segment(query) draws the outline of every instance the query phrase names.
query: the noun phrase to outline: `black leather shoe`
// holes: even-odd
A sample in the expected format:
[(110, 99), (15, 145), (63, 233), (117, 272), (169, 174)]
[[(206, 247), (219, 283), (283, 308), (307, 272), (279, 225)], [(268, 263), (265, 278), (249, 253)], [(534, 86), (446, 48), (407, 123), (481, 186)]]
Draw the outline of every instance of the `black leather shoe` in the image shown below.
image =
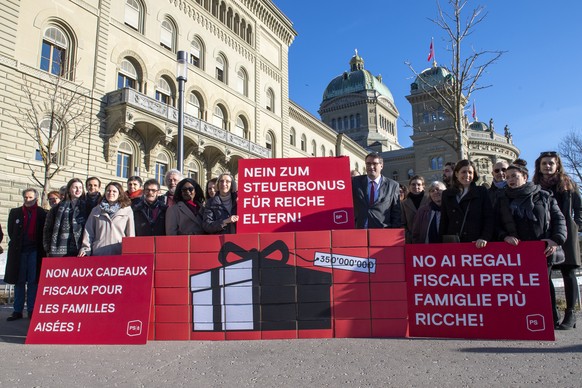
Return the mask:
[(7, 321), (13, 321), (18, 320), (23, 318), (23, 314), (20, 312), (13, 312), (12, 315), (7, 318)]

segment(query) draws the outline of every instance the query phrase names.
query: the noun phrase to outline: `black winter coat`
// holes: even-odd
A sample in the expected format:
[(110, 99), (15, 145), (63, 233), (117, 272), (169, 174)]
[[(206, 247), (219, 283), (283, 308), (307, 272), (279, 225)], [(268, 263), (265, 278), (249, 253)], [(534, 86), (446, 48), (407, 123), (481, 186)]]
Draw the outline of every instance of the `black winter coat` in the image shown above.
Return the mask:
[(203, 227), (205, 232), (211, 234), (236, 234), (236, 223), (229, 223), (224, 229), (221, 222), (233, 215), (237, 215), (237, 192), (231, 193), (232, 203), (232, 208), (230, 213), (223, 204), (220, 198), (220, 194), (218, 192), (215, 196), (208, 200), (205, 206), (203, 216)]
[[(24, 213), (22, 207), (10, 209), (8, 220), (8, 235), (10, 239), (8, 246), (8, 250), (6, 268), (4, 281), (9, 284), (14, 284), (18, 281), (19, 269), (23, 235)], [(36, 229), (37, 257), (37, 281), (40, 276), (40, 271), (42, 259), (45, 255), (43, 244), (43, 230), (46, 218), (46, 211), (40, 207), (37, 208)]]
[[(547, 192), (539, 189), (540, 187), (529, 182), (525, 187), (518, 189), (507, 188), (503, 196), (499, 197), (497, 202), (496, 211), (499, 215), (499, 224), (497, 228), (501, 242), (506, 236), (511, 236), (524, 241), (533, 241), (549, 238), (561, 246), (566, 240), (566, 225), (565, 220), (554, 198)], [(517, 210), (511, 211), (512, 203), (514, 206), (522, 202), (534, 204), (529, 217), (525, 215), (520, 215)], [(530, 189), (527, 195), (516, 196), (517, 190), (524, 189)]]
[(564, 215), (567, 229), (567, 241), (562, 245), (564, 250), (566, 260), (562, 264), (552, 267), (558, 269), (562, 266), (571, 266), (580, 267), (581, 263), (578, 232), (582, 229), (582, 199), (580, 193), (576, 190), (572, 191), (558, 192), (555, 190), (551, 190), (562, 213)]
[[(480, 239), (491, 241), (493, 236), (494, 220), (494, 214), (487, 188), (472, 183), (468, 192), (458, 203), (457, 198), (458, 190), (455, 188), (445, 190), (442, 195), (441, 216), (439, 231), (440, 235), (451, 235), (458, 234), (461, 242), (472, 242)], [(466, 219), (463, 227), (463, 220), (467, 211)]]
[(157, 200), (159, 203), (157, 218), (151, 222), (148, 219), (147, 215), (150, 210), (145, 200), (138, 201), (131, 206), (134, 214), (135, 232), (135, 236), (161, 236), (166, 235), (166, 212), (168, 207), (160, 196)]

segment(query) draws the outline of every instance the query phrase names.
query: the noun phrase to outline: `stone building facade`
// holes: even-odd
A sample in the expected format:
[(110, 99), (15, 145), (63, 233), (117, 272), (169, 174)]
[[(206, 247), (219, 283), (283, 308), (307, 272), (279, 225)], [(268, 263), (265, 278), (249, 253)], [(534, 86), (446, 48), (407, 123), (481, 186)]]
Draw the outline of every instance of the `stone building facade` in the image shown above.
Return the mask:
[[(31, 105), (26, 92), (37, 102), (49, 101), (47, 92), (58, 77), (63, 91), (76, 94), (77, 124), (87, 127), (81, 136), (56, 155), (51, 170), (60, 169), (51, 180), (51, 187), (57, 189), (73, 177), (99, 176), (103, 182), (116, 181), (123, 182), (132, 175), (161, 180), (166, 171), (176, 167), (177, 129), (178, 121), (176, 67), (177, 50), (188, 51), (188, 79), (185, 85), (184, 173), (202, 183), (226, 170), (237, 174), (238, 160), (245, 158), (330, 156), (348, 155), (351, 167), (361, 169), (367, 151), (350, 138), (336, 132), (289, 99), (288, 52), (296, 34), (289, 19), (269, 0), (42, 0), (4, 1), (0, 21), (0, 135), (2, 150), (0, 169), (0, 219), (4, 225), (10, 208), (22, 204), (21, 191), (28, 186), (40, 187), (31, 179), (31, 173), (42, 174), (42, 164), (38, 156), (38, 143), (19, 126), (15, 119)], [(74, 130), (63, 119), (60, 145), (66, 144)], [(47, 129), (39, 122), (40, 131)]]

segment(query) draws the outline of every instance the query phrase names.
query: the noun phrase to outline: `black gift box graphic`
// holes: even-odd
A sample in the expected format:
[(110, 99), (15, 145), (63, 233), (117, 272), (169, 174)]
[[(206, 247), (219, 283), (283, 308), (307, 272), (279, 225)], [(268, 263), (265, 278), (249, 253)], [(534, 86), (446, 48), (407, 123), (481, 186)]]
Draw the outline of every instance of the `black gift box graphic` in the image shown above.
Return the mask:
[[(193, 331), (266, 330), (321, 329), (331, 328), (331, 273), (307, 267), (298, 267), (288, 264), (289, 256), (289, 249), (283, 241), (277, 240), (261, 251), (256, 249), (246, 250), (231, 242), (223, 244), (218, 254), (218, 261), (223, 266), (190, 276), (193, 311)], [(240, 258), (232, 263), (228, 261), (228, 255)]]

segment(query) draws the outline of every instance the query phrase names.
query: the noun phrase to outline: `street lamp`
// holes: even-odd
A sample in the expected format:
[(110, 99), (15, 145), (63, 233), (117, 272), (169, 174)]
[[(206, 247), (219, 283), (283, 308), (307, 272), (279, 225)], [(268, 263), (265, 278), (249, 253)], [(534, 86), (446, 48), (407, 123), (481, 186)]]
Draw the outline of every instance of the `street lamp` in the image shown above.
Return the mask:
[(183, 173), (184, 155), (184, 87), (187, 80), (188, 64), (186, 51), (177, 51), (177, 69), (176, 78), (178, 82), (178, 129), (177, 152), (177, 169)]

